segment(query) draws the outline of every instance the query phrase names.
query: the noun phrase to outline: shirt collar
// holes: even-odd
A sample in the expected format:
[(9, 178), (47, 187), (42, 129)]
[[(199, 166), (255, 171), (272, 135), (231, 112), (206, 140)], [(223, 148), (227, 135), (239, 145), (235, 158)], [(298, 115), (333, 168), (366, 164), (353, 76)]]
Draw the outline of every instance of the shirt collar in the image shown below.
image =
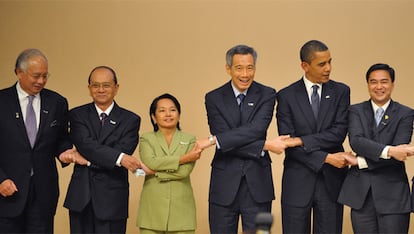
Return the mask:
[[(385, 113), (390, 103), (391, 99), (389, 100), (382, 106), (380, 107), (384, 110), (384, 114)], [(371, 100), (371, 104), (374, 112), (375, 114), (378, 108), (379, 110), (380, 106), (377, 105)]]
[(103, 111), (95, 104), (94, 103), (97, 112), (99, 116), (103, 113), (107, 114), (109, 117), (109, 115), (112, 110), (114, 106), (114, 102), (112, 102), (112, 104), (104, 111)]
[[(27, 92), (23, 90), (19, 82), (17, 82), (16, 87), (17, 92), (19, 101), (27, 100), (27, 97), (30, 96)], [(40, 98), (40, 93), (37, 94), (33, 96), (35, 96), (35, 98)]]
[(322, 89), (322, 85), (318, 83), (314, 83), (309, 80), (309, 78), (308, 80), (304, 74), (303, 79), (304, 83), (307, 91), (311, 93), (312, 93), (312, 86), (315, 85), (319, 86), (318, 92), (318, 94), (320, 90), (320, 93)]
[(234, 85), (232, 80), (231, 83), (231, 84), (235, 97), (239, 97), (237, 96), (242, 93), (245, 95), (247, 95), (248, 90), (247, 88), (244, 92), (240, 92)]

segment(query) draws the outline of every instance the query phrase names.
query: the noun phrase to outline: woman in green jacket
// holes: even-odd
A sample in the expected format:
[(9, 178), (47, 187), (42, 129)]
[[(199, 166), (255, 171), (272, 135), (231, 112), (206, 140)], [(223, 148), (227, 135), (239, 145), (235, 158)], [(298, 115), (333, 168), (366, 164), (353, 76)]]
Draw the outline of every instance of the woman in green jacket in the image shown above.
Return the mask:
[(199, 159), (202, 150), (196, 143), (196, 137), (180, 131), (179, 121), (181, 110), (178, 100), (173, 96), (169, 94), (164, 94), (154, 99), (150, 107), (150, 117), (155, 131), (143, 134), (140, 140), (139, 151), (142, 162), (153, 171), (146, 175), (141, 195), (138, 212), (137, 225), (140, 229), (140, 234), (167, 233), (195, 233), (196, 225), (196, 214), (195, 203), (190, 178), (190, 174), (195, 164), (195, 161)]

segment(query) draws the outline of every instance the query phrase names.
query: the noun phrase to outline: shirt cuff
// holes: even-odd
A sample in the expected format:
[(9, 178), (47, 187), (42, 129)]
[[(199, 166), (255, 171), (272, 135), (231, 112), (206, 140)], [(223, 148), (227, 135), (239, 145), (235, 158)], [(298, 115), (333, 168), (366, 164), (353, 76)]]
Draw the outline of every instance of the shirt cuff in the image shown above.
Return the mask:
[(124, 153), (121, 153), (118, 158), (116, 162), (116, 166), (121, 167), (122, 165), (121, 166), (121, 161), (124, 155)]
[(385, 146), (380, 156), (380, 158), (385, 159), (389, 159), (392, 157), (388, 156), (388, 153), (390, 146), (386, 146), (386, 148)]
[(358, 166), (359, 169), (364, 169), (368, 168), (368, 166), (365, 158), (360, 156), (357, 156)]

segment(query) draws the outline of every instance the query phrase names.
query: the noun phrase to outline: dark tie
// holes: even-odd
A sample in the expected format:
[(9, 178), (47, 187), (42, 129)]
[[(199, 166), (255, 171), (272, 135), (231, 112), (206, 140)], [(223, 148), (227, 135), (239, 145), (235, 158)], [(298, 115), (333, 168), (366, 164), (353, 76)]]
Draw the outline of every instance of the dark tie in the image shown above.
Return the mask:
[(237, 96), (237, 97), (239, 101), (239, 109), (241, 113), (243, 106), (243, 101), (245, 97), (245, 94), (242, 93)]
[(101, 127), (103, 127), (105, 123), (105, 121), (108, 116), (107, 114), (103, 112), (103, 113), (100, 114), (101, 120)]
[(312, 108), (314, 115), (315, 119), (317, 119), (318, 115), (320, 102), (318, 92), (317, 93), (319, 86), (317, 85), (313, 85), (312, 87), (313, 91), (311, 97), (311, 102)]
[(27, 97), (29, 99), (26, 111), (26, 116), (25, 123), (27, 134), (31, 145), (33, 148), (36, 138), (37, 132), (37, 128), (36, 117), (35, 112), (33, 106), (33, 98), (34, 100), (35, 96), (31, 95)]
[(384, 111), (381, 107), (377, 109), (375, 115), (376, 125), (378, 126), (381, 120), (384, 113)]

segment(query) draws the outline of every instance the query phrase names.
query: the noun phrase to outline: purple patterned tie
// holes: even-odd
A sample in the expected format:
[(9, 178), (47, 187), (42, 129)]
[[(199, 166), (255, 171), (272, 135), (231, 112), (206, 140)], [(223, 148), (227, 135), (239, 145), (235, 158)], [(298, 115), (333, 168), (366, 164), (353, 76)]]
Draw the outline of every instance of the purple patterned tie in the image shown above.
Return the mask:
[(36, 117), (34, 109), (32, 103), (33, 105), (33, 98), (34, 100), (35, 96), (31, 95), (29, 96), (28, 97), (29, 100), (26, 111), (26, 115), (25, 124), (27, 133), (32, 149), (35, 143), (37, 132), (37, 128)]
[(100, 114), (101, 120), (101, 127), (103, 127), (106, 119), (108, 116), (107, 114), (103, 112), (103, 113)]

